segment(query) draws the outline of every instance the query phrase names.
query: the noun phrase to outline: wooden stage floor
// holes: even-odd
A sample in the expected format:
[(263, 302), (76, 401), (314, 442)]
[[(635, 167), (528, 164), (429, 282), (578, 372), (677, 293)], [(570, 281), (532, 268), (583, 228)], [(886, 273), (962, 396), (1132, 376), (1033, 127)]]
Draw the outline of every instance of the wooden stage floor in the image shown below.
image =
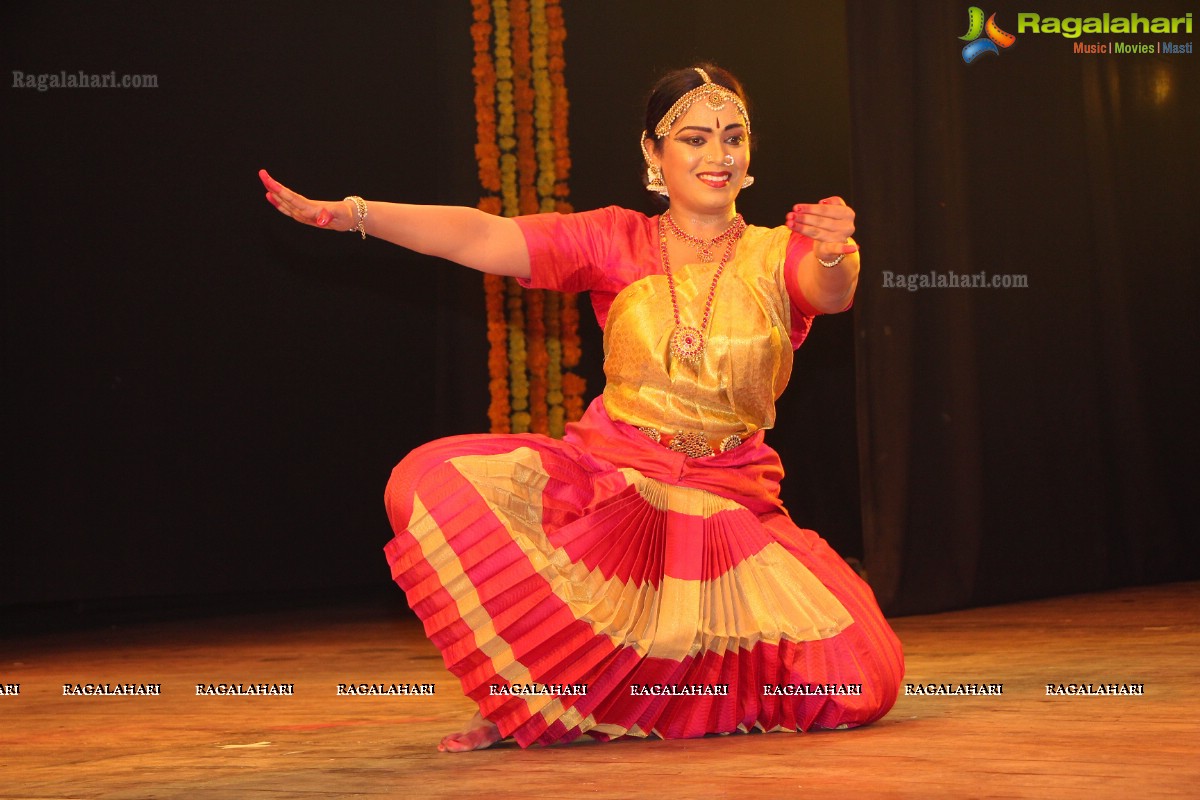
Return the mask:
[[(637, 740), (521, 750), (510, 743), (472, 754), (440, 754), (434, 743), (473, 712), (413, 619), (353, 608), (154, 624), (96, 631), (0, 639), (0, 715), (0, 798), (450, 798), (746, 798), (790, 796), (1127, 798), (1200, 797), (1200, 582), (895, 619), (893, 624), (905, 645), (909, 684), (1004, 684), (1001, 696), (902, 695), (890, 716), (873, 726), (844, 732), (752, 734), (679, 741)], [(434, 696), (337, 696), (339, 683), (435, 683)], [(294, 684), (293, 696), (196, 696), (196, 683)], [(64, 696), (64, 684), (161, 684), (160, 696)], [(1144, 684), (1144, 695), (1047, 696), (1046, 684)]]

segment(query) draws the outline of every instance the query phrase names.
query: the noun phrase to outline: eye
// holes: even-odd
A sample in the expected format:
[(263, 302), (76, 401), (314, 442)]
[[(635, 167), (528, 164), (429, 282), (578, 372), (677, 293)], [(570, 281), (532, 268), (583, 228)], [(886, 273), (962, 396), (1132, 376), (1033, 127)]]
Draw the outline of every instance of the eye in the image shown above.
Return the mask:
[(745, 134), (736, 134), (726, 138), (726, 143), (736, 146), (739, 146), (745, 143), (746, 139)]

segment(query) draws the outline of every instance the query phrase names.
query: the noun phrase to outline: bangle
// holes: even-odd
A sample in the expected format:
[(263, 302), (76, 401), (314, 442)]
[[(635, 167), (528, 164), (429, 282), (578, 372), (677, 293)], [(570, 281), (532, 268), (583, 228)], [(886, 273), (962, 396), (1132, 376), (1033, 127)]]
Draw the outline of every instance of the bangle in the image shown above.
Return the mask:
[(360, 234), (363, 240), (366, 238), (365, 221), (368, 215), (368, 211), (366, 203), (362, 197), (355, 196), (344, 197), (344, 201), (351, 201), (355, 206), (357, 213), (357, 223), (353, 230), (357, 230)]
[(835, 267), (845, 258), (846, 254), (844, 253), (838, 255), (836, 258), (829, 262), (825, 261), (818, 256), (816, 258), (819, 263), (824, 267), (829, 268)]

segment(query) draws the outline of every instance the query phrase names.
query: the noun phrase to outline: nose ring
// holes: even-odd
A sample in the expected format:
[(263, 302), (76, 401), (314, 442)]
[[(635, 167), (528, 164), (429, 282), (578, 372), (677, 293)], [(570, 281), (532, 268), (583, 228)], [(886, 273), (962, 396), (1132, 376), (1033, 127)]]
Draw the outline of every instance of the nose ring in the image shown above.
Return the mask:
[[(734, 166), (735, 160), (732, 154), (726, 154), (723, 159), (719, 163), (726, 166)], [(718, 163), (713, 161), (710, 156), (706, 156), (705, 159), (707, 163)]]

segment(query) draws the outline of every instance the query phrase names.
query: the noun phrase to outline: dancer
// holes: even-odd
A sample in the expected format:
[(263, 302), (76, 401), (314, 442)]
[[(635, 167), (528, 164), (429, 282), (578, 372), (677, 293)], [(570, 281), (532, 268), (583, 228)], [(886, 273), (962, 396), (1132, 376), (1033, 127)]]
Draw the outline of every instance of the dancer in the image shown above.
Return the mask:
[[(468, 208), (391, 204), (351, 197), (341, 202), (308, 200), (261, 172), (270, 203), (302, 224), (373, 236), (482, 271), (516, 277), (527, 287), (589, 293), (604, 334), (606, 386), (562, 441), (535, 434), (462, 435), (416, 448), (395, 468), (384, 497), (396, 537), (384, 548), (395, 579), (479, 713), (462, 731), (443, 738), (439, 750), (474, 750), (512, 736), (520, 746), (628, 736), (695, 737), (713, 733), (855, 727), (881, 718), (894, 704), (903, 672), (902, 650), (868, 587), (815, 532), (797, 527), (779, 500), (780, 460), (763, 439), (791, 371), (792, 357), (818, 314), (844, 311), (852, 301), (859, 271), (853, 212), (839, 197), (795, 205), (776, 229), (747, 225), (735, 209), (738, 193), (750, 185), (751, 121), (741, 84), (724, 69), (703, 65), (666, 74), (649, 97), (642, 143), (647, 189), (667, 200), (667, 209), (654, 217), (615, 206), (581, 213), (499, 217)], [(794, 425), (820, 424), (821, 408)]]

